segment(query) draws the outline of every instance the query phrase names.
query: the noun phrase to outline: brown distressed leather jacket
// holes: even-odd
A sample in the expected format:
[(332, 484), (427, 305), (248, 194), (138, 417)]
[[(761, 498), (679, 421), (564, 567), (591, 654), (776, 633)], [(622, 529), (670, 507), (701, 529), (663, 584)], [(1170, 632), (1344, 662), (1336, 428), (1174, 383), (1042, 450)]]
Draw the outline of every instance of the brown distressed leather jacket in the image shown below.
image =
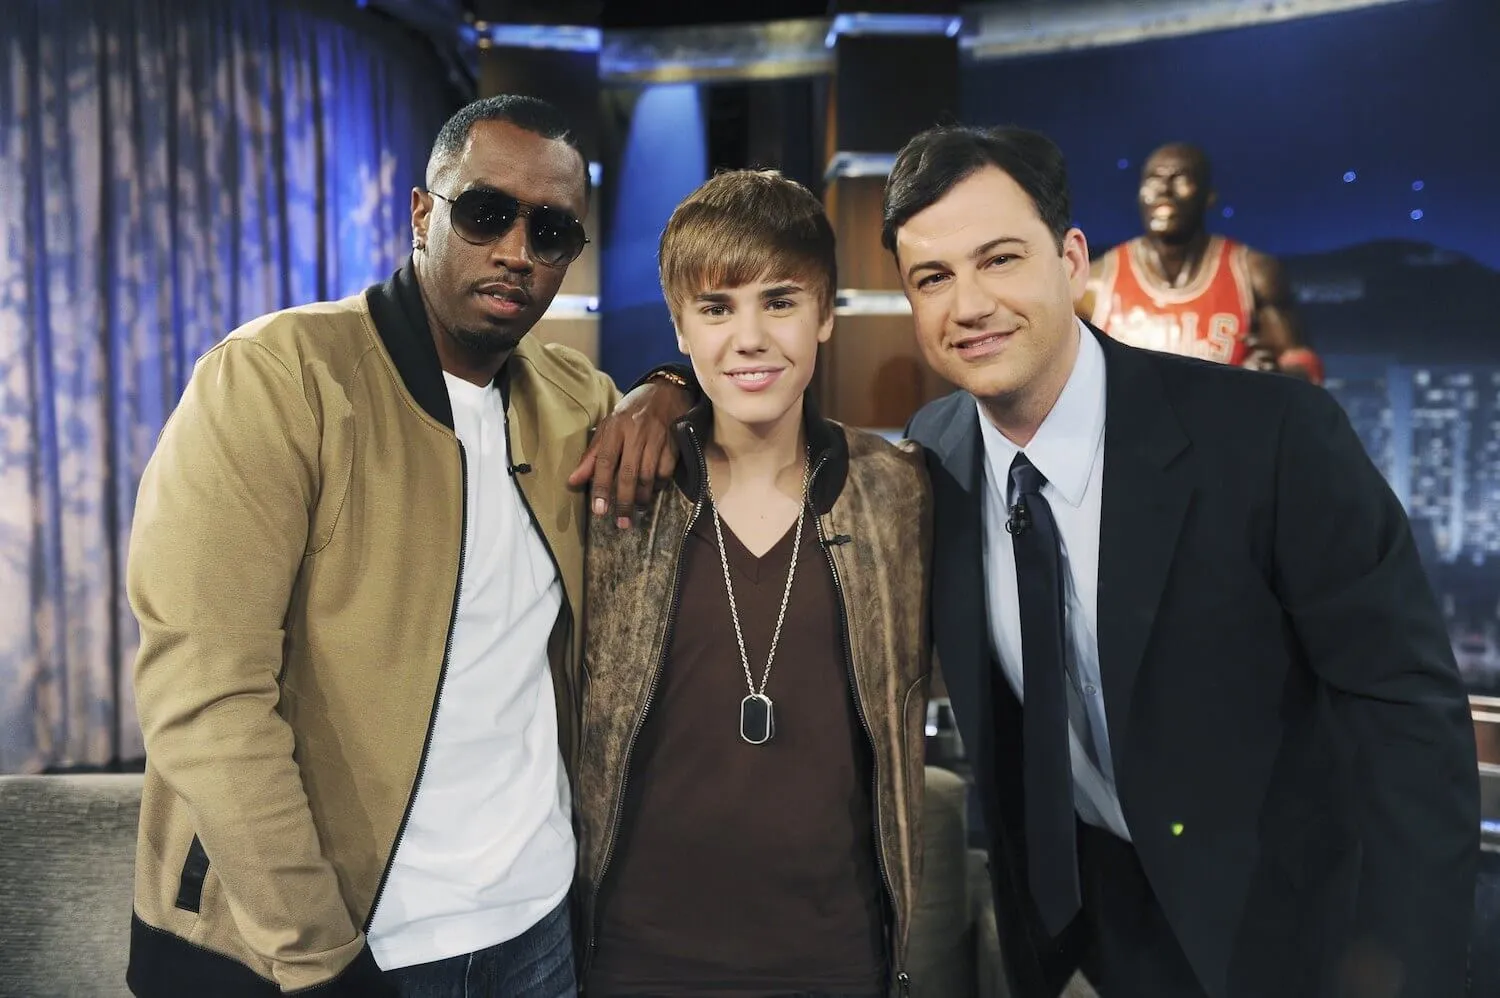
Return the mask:
[[(925, 713), (930, 670), (928, 600), (932, 539), (932, 501), (921, 452), (817, 417), (808, 404), (807, 431), (813, 472), (810, 488), (818, 538), (830, 561), (841, 603), (850, 680), (874, 759), (877, 854), (888, 906), (889, 963), (893, 993), (906, 993), (906, 952), (920, 873)], [(677, 595), (679, 561), (689, 529), (704, 507), (702, 441), (707, 439), (712, 413), (705, 403), (676, 425), (682, 459), (675, 487), (661, 490), (637, 529), (623, 531), (598, 518), (591, 527), (586, 567), (585, 688), (574, 803), (580, 850), (577, 890), (580, 931), (577, 940), (585, 972), (594, 947), (597, 890), (610, 867), (635, 740), (647, 713), (670, 638)]]

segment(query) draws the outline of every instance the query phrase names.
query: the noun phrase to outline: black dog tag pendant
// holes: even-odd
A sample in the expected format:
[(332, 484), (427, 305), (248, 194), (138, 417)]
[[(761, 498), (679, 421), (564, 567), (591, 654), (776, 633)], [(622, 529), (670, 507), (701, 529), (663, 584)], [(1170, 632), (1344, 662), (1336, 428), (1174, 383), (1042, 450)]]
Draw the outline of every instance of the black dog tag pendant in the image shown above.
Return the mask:
[(742, 699), (740, 726), (741, 737), (749, 744), (758, 745), (768, 742), (774, 736), (774, 710), (772, 700), (763, 694), (751, 694)]

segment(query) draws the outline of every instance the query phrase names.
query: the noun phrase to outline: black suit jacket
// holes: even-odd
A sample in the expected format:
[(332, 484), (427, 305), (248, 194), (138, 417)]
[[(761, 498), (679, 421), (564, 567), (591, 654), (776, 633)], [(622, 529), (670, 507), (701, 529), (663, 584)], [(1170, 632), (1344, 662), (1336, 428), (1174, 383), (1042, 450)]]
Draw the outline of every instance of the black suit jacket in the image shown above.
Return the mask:
[[(1118, 791), (1140, 861), (1190, 963), (1213, 998), (1391, 994), (1455, 998), (1463, 991), (1479, 837), (1477, 765), (1467, 698), (1403, 511), (1330, 394), (1298, 380), (1133, 349), (1094, 332), (1106, 352), (1107, 396), (1097, 608), (1100, 667)], [(1019, 704), (994, 661), (986, 610), (982, 539), (983, 454), (975, 400), (961, 392), (924, 406), (907, 431), (926, 448), (934, 489), (936, 536), (933, 620), (937, 656), (974, 769), (990, 843), (993, 886), (1012, 987), (1021, 998), (1055, 998), (1078, 956), (1044, 934), (1026, 888)], [(1403, 987), (1383, 990), (1399, 973)]]

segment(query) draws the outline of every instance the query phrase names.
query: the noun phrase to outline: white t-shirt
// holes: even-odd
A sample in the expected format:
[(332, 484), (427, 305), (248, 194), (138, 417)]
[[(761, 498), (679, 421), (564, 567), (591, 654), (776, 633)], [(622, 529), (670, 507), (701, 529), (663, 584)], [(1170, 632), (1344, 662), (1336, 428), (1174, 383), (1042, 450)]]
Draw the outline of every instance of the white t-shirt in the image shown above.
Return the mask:
[[(457, 614), (428, 753), (416, 796), (369, 934), (372, 951), (381, 968), (393, 969), (470, 953), (516, 937), (556, 907), (567, 894), (574, 874), (575, 852), (570, 795), (558, 745), (557, 715), (547, 647), (563, 598), (560, 580), (511, 474), (502, 393), (494, 386), (482, 388), (445, 373), (457, 435), (464, 448), (467, 466), (467, 517)], [(434, 605), (423, 612), (448, 615), (450, 607)]]

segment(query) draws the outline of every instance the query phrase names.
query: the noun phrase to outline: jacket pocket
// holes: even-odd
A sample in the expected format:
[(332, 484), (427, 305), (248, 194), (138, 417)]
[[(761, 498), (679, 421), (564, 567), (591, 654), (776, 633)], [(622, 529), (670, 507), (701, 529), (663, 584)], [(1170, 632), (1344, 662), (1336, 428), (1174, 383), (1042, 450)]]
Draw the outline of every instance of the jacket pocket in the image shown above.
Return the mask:
[(200, 912), (203, 889), (210, 863), (198, 837), (194, 834), (180, 875), (178, 892), (174, 903), (176, 908), (197, 914)]

